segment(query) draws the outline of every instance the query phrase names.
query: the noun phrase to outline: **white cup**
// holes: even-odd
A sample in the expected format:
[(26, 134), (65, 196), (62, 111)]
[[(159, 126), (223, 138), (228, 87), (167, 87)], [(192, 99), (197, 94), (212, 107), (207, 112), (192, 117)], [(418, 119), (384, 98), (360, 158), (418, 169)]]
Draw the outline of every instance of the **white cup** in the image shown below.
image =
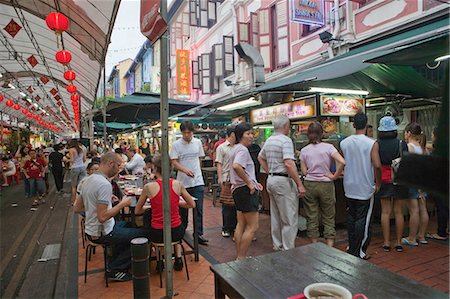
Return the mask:
[(314, 294), (314, 290), (326, 292), (329, 292), (338, 296), (343, 299), (352, 299), (352, 295), (350, 291), (347, 289), (339, 285), (330, 283), (316, 283), (308, 285), (303, 292), (306, 297), (306, 298), (310, 299), (318, 297), (318, 296)]

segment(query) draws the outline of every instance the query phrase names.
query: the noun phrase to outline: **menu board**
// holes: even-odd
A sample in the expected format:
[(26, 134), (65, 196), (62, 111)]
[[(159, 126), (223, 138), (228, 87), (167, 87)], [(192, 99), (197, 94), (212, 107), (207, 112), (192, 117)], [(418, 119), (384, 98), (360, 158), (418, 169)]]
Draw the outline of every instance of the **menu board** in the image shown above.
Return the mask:
[(308, 99), (304, 100), (301, 100), (279, 105), (252, 110), (250, 113), (251, 120), (253, 124), (259, 124), (271, 122), (274, 117), (281, 114), (286, 115), (290, 119), (296, 119), (307, 118), (316, 116), (315, 101), (314, 99)]
[(357, 98), (351, 98), (339, 97), (328, 95), (321, 95), (320, 100), (320, 108), (322, 116), (354, 116), (358, 112), (364, 112), (364, 100)]

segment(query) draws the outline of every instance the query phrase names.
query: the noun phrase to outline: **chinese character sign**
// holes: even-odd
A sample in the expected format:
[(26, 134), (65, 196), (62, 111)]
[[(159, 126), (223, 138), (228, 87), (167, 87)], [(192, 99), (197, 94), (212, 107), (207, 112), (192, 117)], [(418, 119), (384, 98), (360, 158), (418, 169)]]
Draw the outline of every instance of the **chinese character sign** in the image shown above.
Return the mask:
[(176, 50), (176, 54), (177, 82), (177, 93), (179, 97), (189, 98), (191, 89), (190, 82), (190, 61), (189, 57), (190, 55), (189, 50)]
[(309, 25), (324, 25), (324, 0), (291, 0), (291, 21)]

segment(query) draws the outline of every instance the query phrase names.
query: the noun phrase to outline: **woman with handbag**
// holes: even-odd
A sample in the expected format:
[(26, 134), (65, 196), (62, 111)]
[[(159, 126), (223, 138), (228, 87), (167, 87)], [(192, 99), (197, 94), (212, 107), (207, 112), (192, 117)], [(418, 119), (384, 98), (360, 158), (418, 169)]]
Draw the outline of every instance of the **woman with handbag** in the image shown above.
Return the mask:
[(378, 130), (378, 137), (379, 153), (382, 165), (382, 185), (380, 191), (376, 194), (376, 198), (380, 200), (381, 204), (381, 223), (384, 241), (382, 247), (384, 251), (390, 251), (390, 215), (394, 209), (396, 232), (396, 240), (394, 249), (399, 252), (404, 251), (401, 244), (404, 227), (404, 221), (403, 208), (406, 198), (408, 198), (408, 189), (407, 187), (396, 184), (393, 169), (398, 163), (402, 156), (403, 152), (407, 152), (407, 144), (397, 138), (397, 131), (398, 127), (394, 118), (390, 116), (386, 116), (380, 119)]

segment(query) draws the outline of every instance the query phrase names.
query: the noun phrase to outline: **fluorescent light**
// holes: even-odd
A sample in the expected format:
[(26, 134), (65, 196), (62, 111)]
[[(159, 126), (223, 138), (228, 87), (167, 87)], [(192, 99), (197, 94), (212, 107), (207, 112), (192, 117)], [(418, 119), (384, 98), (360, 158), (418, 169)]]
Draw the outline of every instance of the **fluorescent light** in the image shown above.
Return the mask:
[(254, 97), (250, 97), (249, 99), (234, 103), (222, 106), (217, 108), (219, 110), (230, 111), (245, 108), (254, 106), (261, 105), (261, 101), (257, 101)]
[(342, 89), (328, 88), (316, 87), (312, 87), (308, 90), (311, 92), (330, 93), (345, 94), (364, 95), (368, 95), (369, 93), (368, 91), (360, 90), (354, 90)]
[(26, 102), (27, 101), (30, 103), (32, 103), (32, 100), (30, 98), (26, 98)]
[(37, 108), (39, 107), (37, 103), (32, 104)]
[(445, 60), (450, 59), (450, 55), (443, 55), (445, 56), (441, 56), (435, 59), (436, 63), (437, 62)]
[(26, 94), (25, 93), (21, 91), (21, 92), (18, 93), (23, 97), (26, 97)]
[(262, 129), (272, 129), (274, 128), (273, 125), (258, 125), (260, 126), (255, 126), (255, 128)]
[(0, 78), (4, 77), (3, 76), (1, 72), (0, 74)]
[(9, 88), (14, 89), (15, 89), (15, 86), (10, 83), (8, 85)]

